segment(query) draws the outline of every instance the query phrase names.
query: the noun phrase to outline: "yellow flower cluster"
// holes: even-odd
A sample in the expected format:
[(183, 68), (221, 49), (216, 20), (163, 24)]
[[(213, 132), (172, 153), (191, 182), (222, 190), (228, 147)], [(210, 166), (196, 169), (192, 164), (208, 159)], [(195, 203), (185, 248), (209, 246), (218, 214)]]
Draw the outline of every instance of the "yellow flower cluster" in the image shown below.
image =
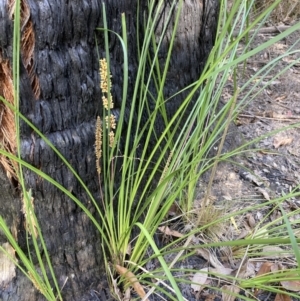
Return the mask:
[(107, 98), (107, 97), (103, 95), (102, 98), (103, 107), (104, 107), (107, 111), (109, 106), (111, 110), (112, 109), (113, 109), (114, 106), (111, 94), (110, 97), (110, 103)]
[(116, 127), (116, 122), (115, 117), (112, 113), (109, 118), (108, 116), (105, 117), (106, 123), (106, 128), (109, 129), (107, 128), (115, 129)]
[[(112, 77), (108, 72), (107, 67), (107, 63), (105, 58), (99, 60), (100, 70), (99, 69), (100, 77), (100, 87), (103, 94), (102, 99), (103, 105), (106, 110), (108, 110), (108, 108), (112, 109), (113, 107), (113, 100), (111, 94), (108, 101), (107, 95), (110, 94), (110, 90), (112, 86), (111, 77)], [(109, 82), (109, 86), (108, 84)]]
[(95, 145), (96, 163), (96, 169), (99, 176), (101, 172), (100, 159), (102, 155), (102, 129), (101, 120), (99, 116), (98, 115), (96, 123), (95, 138)]
[[(103, 106), (105, 110), (109, 111), (109, 109), (113, 109), (114, 105), (112, 97), (110, 93), (110, 90), (112, 86), (111, 77), (112, 77), (108, 71), (108, 69), (107, 62), (105, 58), (99, 60), (100, 70), (99, 69), (100, 79), (100, 87), (102, 94), (102, 100)], [(109, 137), (109, 146), (112, 147), (114, 143), (114, 131), (112, 130), (116, 129), (116, 119), (114, 115), (110, 113), (110, 116), (106, 116), (105, 118), (106, 124), (106, 128), (110, 131), (108, 135)]]
[(111, 75), (108, 75), (107, 64), (106, 59), (104, 58), (99, 60), (100, 70), (100, 78), (101, 78), (100, 82), (100, 86), (102, 93), (107, 93), (109, 92), (108, 81), (109, 79), (110, 83), (110, 88), (111, 86), (111, 79), (110, 81)]
[(165, 166), (160, 178), (159, 183), (161, 183), (165, 177), (169, 168), (170, 163), (173, 156), (173, 151), (171, 151), (169, 155)]

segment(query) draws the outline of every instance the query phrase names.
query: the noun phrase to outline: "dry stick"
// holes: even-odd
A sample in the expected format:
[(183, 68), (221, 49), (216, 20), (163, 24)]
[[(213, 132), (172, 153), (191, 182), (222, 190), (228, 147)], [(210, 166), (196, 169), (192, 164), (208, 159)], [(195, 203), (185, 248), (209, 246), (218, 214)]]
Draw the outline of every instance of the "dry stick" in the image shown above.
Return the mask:
[[(277, 25), (272, 22), (271, 22), (273, 26), (273, 27), (277, 29), (277, 32), (282, 33), (285, 29), (286, 25), (277, 26)], [(284, 27), (281, 27), (282, 26)]]
[[(218, 150), (215, 161), (210, 177), (207, 189), (203, 203), (203, 204), (207, 204), (208, 199), (211, 192), (212, 184), (215, 176), (216, 170), (221, 153), (227, 134), (234, 108), (237, 100), (237, 96), (239, 91), (239, 89), (237, 89), (233, 97), (233, 102), (232, 102), (228, 117), (224, 131)], [(199, 222), (200, 215), (199, 214), (198, 223), (199, 224), (200, 220)]]
[[(258, 31), (259, 34), (273, 34), (280, 33), (286, 30), (292, 26), (286, 25), (279, 25), (281, 26), (276, 26), (266, 27), (260, 28)], [(234, 37), (238, 36), (240, 33), (240, 31), (236, 30), (238, 31), (234, 31), (233, 34)], [(249, 34), (257, 32), (255, 31), (257, 30), (250, 30)]]
[(119, 275), (125, 277), (126, 279), (133, 288), (138, 295), (146, 301), (150, 301), (148, 300), (150, 299), (146, 298), (146, 294), (143, 287), (138, 280), (134, 274), (129, 270), (121, 265), (115, 264), (114, 266)]
[(265, 119), (269, 120), (286, 121), (293, 121), (299, 119), (300, 119), (300, 116), (290, 116), (286, 118), (276, 117), (269, 117), (256, 115), (248, 114), (240, 114), (237, 116), (245, 118), (250, 118)]

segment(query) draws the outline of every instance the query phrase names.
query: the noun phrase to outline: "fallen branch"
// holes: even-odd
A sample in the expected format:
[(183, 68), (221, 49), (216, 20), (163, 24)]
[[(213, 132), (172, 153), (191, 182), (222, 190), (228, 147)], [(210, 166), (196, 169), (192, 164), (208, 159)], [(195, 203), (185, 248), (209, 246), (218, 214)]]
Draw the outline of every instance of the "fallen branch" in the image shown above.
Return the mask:
[[(280, 33), (286, 30), (292, 26), (289, 25), (281, 25), (277, 26), (263, 27), (258, 30), (252, 30), (248, 33), (251, 33), (249, 34), (257, 32), (260, 34), (273, 34)], [(235, 37), (239, 35), (241, 31), (237, 30), (233, 32), (233, 36)]]

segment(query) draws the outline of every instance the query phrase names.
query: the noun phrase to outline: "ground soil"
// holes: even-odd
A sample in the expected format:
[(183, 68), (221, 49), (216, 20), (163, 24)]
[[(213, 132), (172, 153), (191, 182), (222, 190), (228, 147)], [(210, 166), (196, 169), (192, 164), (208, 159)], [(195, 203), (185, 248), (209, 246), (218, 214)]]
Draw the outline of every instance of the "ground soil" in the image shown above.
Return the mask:
[[(265, 200), (267, 193), (271, 199), (288, 193), (299, 185), (300, 179), (300, 62), (288, 68), (285, 73), (279, 74), (291, 63), (300, 58), (300, 44), (299, 39), (300, 31), (293, 34), (286, 39), (275, 44), (263, 52), (258, 54), (250, 59), (245, 66), (240, 65), (239, 87), (251, 79), (252, 83), (246, 91), (239, 95), (240, 99), (253, 88), (249, 96), (249, 103), (241, 109), (235, 121), (236, 126), (233, 137), (236, 138), (242, 132), (243, 142), (253, 141), (248, 148), (256, 149), (233, 159), (241, 166), (223, 163), (219, 165), (214, 178), (211, 195), (218, 202), (234, 200), (236, 205), (237, 200), (241, 200), (241, 208), (252, 203)], [(298, 40), (294, 49), (299, 52), (280, 58), (266, 78), (253, 77), (257, 71), (267, 65), (269, 61), (284, 54), (290, 46)], [(260, 34), (253, 40), (253, 47), (259, 45), (272, 38), (275, 35)], [(225, 88), (222, 101), (226, 102), (229, 96), (233, 94), (233, 82), (229, 80), (227, 87)], [(205, 184), (208, 180), (209, 176), (200, 180), (198, 195), (200, 199), (205, 190)], [(242, 139), (226, 141), (230, 148), (234, 148)], [(299, 207), (300, 199), (294, 198), (289, 200)], [(267, 134), (271, 135), (256, 141), (254, 140)], [(271, 83), (267, 87), (263, 87), (270, 79)], [(269, 134), (279, 129), (278, 133)]]
[[(217, 168), (209, 195), (210, 202), (214, 205), (205, 210), (219, 210), (225, 213), (233, 213), (247, 208), (246, 212), (237, 215), (227, 225), (221, 225), (219, 232), (214, 228), (216, 239), (232, 240), (241, 239), (255, 229), (256, 225), (276, 220), (281, 214), (277, 207), (269, 204), (264, 205), (268, 200), (278, 198), (295, 189), (299, 192), (300, 174), (300, 53), (299, 31), (298, 31), (248, 60), (247, 63), (239, 65), (238, 86), (242, 87), (247, 81), (251, 81), (250, 86), (239, 94), (238, 99), (242, 100), (249, 91), (248, 103), (240, 109), (234, 124), (230, 128), (224, 148), (224, 152), (231, 150), (243, 143), (253, 141), (248, 147), (247, 153), (232, 158), (235, 164), (228, 162), (220, 163)], [(197, 293), (188, 285), (180, 284), (180, 288), (186, 300), (222, 300), (221, 292), (206, 288)], [(212, 267), (203, 253), (178, 263), (177, 267), (197, 269)], [(195, 205), (202, 209), (207, 205), (202, 203), (207, 193), (207, 189), (211, 174), (209, 171), (199, 182)], [(221, 250), (214, 250), (216, 257), (224, 267), (232, 268), (239, 266), (240, 262), (228, 261), (228, 257), (233, 258), (231, 249), (225, 248)], [(288, 213), (300, 208), (300, 197), (291, 197), (282, 203), (284, 210)], [(273, 38), (276, 34), (261, 33), (254, 38), (251, 44), (252, 49)], [(273, 68), (268, 67), (269, 72), (267, 77), (253, 76), (274, 58), (279, 58)], [(229, 79), (221, 100), (224, 104), (233, 94), (233, 80)], [(257, 294), (254, 300), (275, 300), (276, 295), (264, 292)], [(210, 285), (219, 289), (225, 284), (212, 279)], [(294, 50), (299, 52), (282, 57), (295, 42)], [(258, 140), (254, 139), (277, 130), (281, 131)], [(291, 217), (300, 221), (300, 213)], [(206, 241), (205, 232), (200, 240)], [(170, 261), (174, 259), (175, 254), (170, 255)], [(280, 260), (274, 258), (269, 260), (280, 262)], [(254, 206), (262, 204), (257, 210)], [(248, 277), (254, 276), (259, 268), (258, 266), (256, 272)], [(299, 61), (288, 67), (292, 62)], [(286, 67), (286, 73), (281, 73)], [(152, 300), (161, 300), (159, 297)], [(299, 297), (292, 300), (300, 300)], [(264, 84), (269, 81), (268, 86)]]
[[(210, 197), (215, 206), (227, 212), (235, 212), (249, 207), (248, 211), (235, 217), (235, 221), (225, 227), (227, 234), (221, 233), (228, 239), (229, 234), (233, 240), (242, 237), (242, 233), (247, 233), (266, 217), (265, 222), (273, 221), (281, 215), (280, 211), (269, 204), (258, 209), (250, 209), (258, 204), (262, 204), (269, 199), (279, 198), (295, 189), (299, 192), (300, 173), (300, 52), (299, 31), (298, 31), (248, 60), (246, 64), (241, 64), (239, 68), (238, 86), (242, 87), (247, 81), (251, 80), (249, 87), (238, 96), (240, 100), (250, 91), (248, 104), (241, 109), (232, 128), (234, 132), (233, 136), (228, 135), (227, 144), (231, 150), (242, 140), (235, 138), (242, 134), (244, 142), (254, 141), (248, 147), (256, 149), (234, 158), (236, 164), (224, 163), (218, 165), (210, 193)], [(204, 290), (199, 295), (195, 294), (194, 298), (188, 297), (187, 300), (220, 300), (220, 294), (213, 293), (209, 290)], [(210, 176), (209, 172), (200, 180), (197, 195), (197, 199), (201, 201), (205, 198), (206, 191)], [(283, 202), (283, 207), (288, 213), (300, 208), (300, 197), (292, 197)], [(253, 48), (271, 39), (275, 34), (261, 33), (256, 36), (250, 45)], [(253, 76), (275, 58), (279, 59), (265, 78)], [(233, 94), (233, 83), (230, 78), (223, 94), (222, 102), (226, 102)], [(274, 300), (275, 296), (262, 293), (257, 300)], [(281, 58), (294, 43), (297, 52)], [(280, 131), (257, 141), (255, 139), (276, 130)], [(202, 262), (200, 269), (209, 265)], [(298, 213), (293, 219), (299, 219), (300, 215)], [(280, 73), (287, 67), (286, 73)], [(292, 62), (299, 61), (289, 67)], [(264, 85), (270, 80), (269, 86)], [(221, 283), (215, 283), (219, 288)]]

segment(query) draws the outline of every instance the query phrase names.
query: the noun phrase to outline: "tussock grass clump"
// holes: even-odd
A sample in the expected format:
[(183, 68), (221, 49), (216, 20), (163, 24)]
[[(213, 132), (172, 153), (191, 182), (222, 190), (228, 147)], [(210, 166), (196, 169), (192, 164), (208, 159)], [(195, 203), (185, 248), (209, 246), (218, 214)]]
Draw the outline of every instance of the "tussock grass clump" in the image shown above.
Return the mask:
[[(195, 214), (194, 206), (195, 192), (199, 178), (207, 171), (212, 170), (212, 181), (218, 164), (223, 161), (235, 163), (232, 157), (248, 151), (249, 146), (263, 138), (247, 142), (232, 151), (221, 152), (230, 121), (234, 120), (240, 109), (254, 98), (252, 83), (254, 77), (264, 79), (280, 58), (275, 58), (254, 74), (251, 79), (239, 87), (236, 78), (237, 69), (247, 60), (300, 28), (300, 23), (295, 25), (254, 49), (250, 47), (250, 38), (241, 48), (241, 43), (249, 33), (257, 34), (257, 26), (262, 24), (278, 5), (283, 5), (283, 1), (266, 2), (266, 9), (259, 11), (257, 1), (241, 0), (234, 1), (229, 10), (229, 2), (222, 0), (218, 25), (218, 35), (203, 72), (194, 83), (173, 94), (170, 98), (178, 96), (189, 88), (189, 92), (173, 116), (167, 116), (166, 99), (163, 94), (181, 10), (184, 0), (170, 1), (170, 8), (166, 20), (175, 14), (173, 29), (170, 35), (165, 65), (161, 67), (158, 56), (168, 24), (162, 26), (162, 36), (155, 39), (155, 29), (160, 20), (159, 10), (166, 1), (149, 1), (149, 17), (144, 22), (143, 34), (138, 32), (145, 39), (138, 45), (139, 63), (129, 107), (127, 98), (129, 62), (127, 44), (126, 16), (122, 14), (122, 36), (115, 33), (123, 50), (124, 59), (123, 92), (118, 123), (112, 111), (114, 107), (111, 92), (112, 83), (110, 69), (109, 41), (105, 7), (103, 2), (103, 28), (99, 29), (104, 35), (106, 58), (100, 60), (100, 86), (102, 94), (103, 115), (96, 118), (95, 135), (95, 160), (104, 212), (99, 207), (86, 185), (73, 168), (42, 133), (20, 114), (18, 103), (19, 71), (19, 30), (15, 31), (16, 41), (14, 53), (16, 106), (12, 109), (15, 114), (17, 135), (19, 143), (19, 119), (21, 118), (51, 147), (77, 179), (96, 209), (93, 214), (67, 189), (36, 168), (21, 160), (20, 148), (16, 147), (19, 155), (15, 156), (4, 149), (0, 149), (0, 154), (14, 160), (20, 167), (20, 179), (27, 208), (28, 234), (32, 233), (33, 247), (39, 262), (41, 273), (35, 270), (31, 260), (24, 253), (0, 216), (0, 228), (18, 254), (22, 264), (15, 263), (43, 294), (47, 300), (62, 300), (60, 292), (40, 229), (34, 211), (32, 199), (22, 180), (22, 166), (26, 167), (54, 185), (75, 202), (96, 227), (102, 239), (102, 246), (112, 291), (120, 299), (127, 297), (131, 286), (143, 301), (154, 293), (170, 300), (186, 300), (180, 287), (199, 283), (199, 273), (217, 281), (204, 281), (198, 289), (199, 295), (204, 287), (224, 297), (247, 299), (256, 298), (254, 291), (259, 290), (292, 296), (298, 295), (273, 284), (281, 281), (282, 271), (278, 269), (249, 277), (244, 272), (250, 260), (257, 259), (271, 250), (262, 249), (267, 245), (284, 245), (295, 258), (294, 262), (300, 265), (299, 238), (281, 205), (287, 198), (299, 196), (299, 191), (295, 189), (285, 196), (239, 210), (223, 213), (218, 210), (209, 199), (211, 184), (206, 189), (206, 200)], [(235, 218), (266, 205), (276, 204), (282, 213), (280, 230), (284, 229), (285, 236), (276, 236), (276, 225), (271, 223), (266, 226), (257, 225), (250, 234), (232, 239), (220, 234), (220, 226), (231, 235), (235, 231), (229, 228)], [(187, 221), (191, 215), (195, 221), (185, 233), (170, 231), (164, 234), (176, 237), (167, 244), (158, 246), (154, 238), (158, 229), (167, 229), (166, 225), (171, 225), (170, 212), (175, 201), (182, 214), (172, 218)], [(187, 267), (183, 263), (196, 254), (204, 257), (210, 266), (199, 271), (199, 267)], [(225, 104), (218, 109), (228, 78), (233, 78), (234, 91)], [(237, 265), (224, 268), (217, 255), (219, 249), (230, 256), (228, 263)], [(155, 99), (155, 94), (149, 91), (151, 82), (155, 83), (157, 95), (150, 112), (148, 104), (149, 95)], [(165, 128), (159, 133), (155, 133), (155, 121), (159, 115), (165, 122)], [(284, 272), (294, 280), (299, 280), (299, 268), (292, 268)], [(57, 293), (52, 289), (41, 253), (46, 257), (48, 268)], [(126, 132), (124, 128), (125, 108), (132, 108), (127, 116)], [(263, 90), (274, 79), (269, 77), (267, 82), (260, 81)], [(186, 109), (193, 99), (194, 104), (193, 110), (187, 114)], [(15, 26), (20, 26), (20, 15), (15, 14)], [(290, 47), (282, 57), (299, 50)], [(211, 149), (219, 147), (216, 157), (211, 155)], [(170, 252), (177, 254), (171, 263), (168, 259)], [(288, 64), (281, 72), (285, 71), (300, 60)], [(157, 174), (161, 174), (160, 181), (153, 187)], [(150, 115), (146, 121), (141, 118), (146, 111)], [(120, 179), (120, 184), (116, 188), (115, 181), (116, 174)], [(154, 146), (150, 142), (154, 135), (157, 141)], [(147, 267), (152, 260), (156, 262), (153, 268)], [(120, 159), (122, 167), (114, 163)], [(37, 243), (36, 235), (40, 240), (42, 247)], [(8, 107), (9, 102), (1, 98)], [(20, 10), (19, 0), (16, 10)]]

